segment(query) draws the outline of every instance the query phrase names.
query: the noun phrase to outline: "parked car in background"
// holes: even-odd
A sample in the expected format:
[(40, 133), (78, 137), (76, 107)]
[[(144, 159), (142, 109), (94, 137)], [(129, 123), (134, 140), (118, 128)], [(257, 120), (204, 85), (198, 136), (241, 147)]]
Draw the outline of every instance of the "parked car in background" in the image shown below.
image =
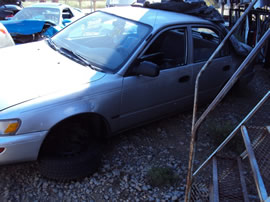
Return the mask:
[(0, 20), (6, 20), (12, 17), (18, 12), (23, 9), (21, 8), (23, 7), (19, 7), (21, 6), (8, 4), (6, 5), (1, 5), (0, 8)]
[[(161, 10), (136, 7), (114, 7), (94, 12), (71, 24), (47, 40), (25, 44), (9, 49), (0, 50), (1, 60), (0, 75), (4, 75), (0, 80), (1, 91), (0, 96), (0, 164), (5, 164), (26, 161), (39, 160), (41, 174), (49, 178), (60, 180), (80, 178), (94, 172), (98, 167), (101, 161), (101, 144), (100, 139), (115, 135), (123, 131), (192, 107), (195, 82), (196, 76), (209, 57), (220, 43), (226, 34), (217, 24), (201, 18), (189, 15)], [(200, 79), (199, 98), (199, 104), (208, 102), (216, 95), (233, 74), (242, 59), (237, 56), (229, 41), (213, 60)], [(16, 55), (16, 60), (10, 60), (11, 55)]]
[(45, 37), (50, 37), (63, 28), (68, 24), (85, 15), (82, 11), (78, 9), (70, 7), (70, 6), (58, 3), (48, 3), (50, 4), (42, 3), (38, 3), (25, 8), (24, 8), (8, 21), (1, 21), (5, 26), (13, 38), (16, 44), (24, 43), (29, 42), (36, 41), (44, 38)]
[(0, 5), (16, 5), (22, 7), (23, 7), (22, 4), (23, 1), (26, 1), (24, 0), (1, 0)]
[(4, 26), (0, 23), (0, 48), (2, 48), (15, 45), (13, 40), (12, 38)]

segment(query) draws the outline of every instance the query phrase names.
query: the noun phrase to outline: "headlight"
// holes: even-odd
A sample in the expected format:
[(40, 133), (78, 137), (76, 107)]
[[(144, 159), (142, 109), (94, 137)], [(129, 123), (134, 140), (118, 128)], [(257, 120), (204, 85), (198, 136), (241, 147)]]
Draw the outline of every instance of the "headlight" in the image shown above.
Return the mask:
[(0, 135), (8, 135), (13, 134), (19, 129), (20, 125), (20, 120), (16, 119), (11, 119), (13, 120), (0, 120)]

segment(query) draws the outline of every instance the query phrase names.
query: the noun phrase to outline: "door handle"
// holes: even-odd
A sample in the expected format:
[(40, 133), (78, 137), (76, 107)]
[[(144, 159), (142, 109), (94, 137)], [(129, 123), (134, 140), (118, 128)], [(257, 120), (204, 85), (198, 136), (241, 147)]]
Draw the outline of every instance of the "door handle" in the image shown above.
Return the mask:
[(181, 83), (186, 82), (190, 80), (190, 76), (189, 75), (185, 75), (185, 76), (180, 77), (178, 81), (179, 82)]

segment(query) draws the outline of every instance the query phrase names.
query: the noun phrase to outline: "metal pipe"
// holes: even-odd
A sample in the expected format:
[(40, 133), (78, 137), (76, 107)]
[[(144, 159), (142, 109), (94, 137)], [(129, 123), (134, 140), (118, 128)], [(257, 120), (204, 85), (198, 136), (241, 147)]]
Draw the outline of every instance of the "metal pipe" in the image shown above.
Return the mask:
[(193, 115), (192, 120), (191, 139), (190, 146), (189, 159), (188, 168), (187, 181), (185, 195), (185, 201), (189, 201), (190, 197), (190, 193), (192, 181), (193, 164), (194, 162), (195, 157), (195, 153), (194, 151), (196, 147), (196, 138), (197, 140), (196, 134), (196, 130), (195, 125), (197, 109), (198, 86), (199, 79), (201, 75), (205, 70), (207, 66), (211, 63), (214, 58), (224, 45), (225, 43), (229, 38), (242, 22), (245, 17), (248, 13), (253, 7), (257, 1), (258, 0), (253, 0), (248, 7), (241, 17), (238, 20), (229, 32), (225, 37), (217, 48), (210, 57), (196, 77), (195, 89), (194, 96)]
[(267, 31), (260, 40), (240, 66), (223, 88), (212, 102), (201, 116), (196, 123), (195, 127), (196, 131), (205, 118), (215, 106), (219, 103), (229, 90), (234, 84), (237, 80), (240, 75), (240, 74), (244, 69), (244, 68), (250, 64), (262, 47), (266, 41), (266, 40), (270, 35), (270, 29), (267, 30)]
[(269, 90), (266, 94), (260, 101), (249, 113), (239, 124), (231, 133), (218, 147), (207, 159), (198, 169), (194, 172), (193, 177), (195, 177), (201, 169), (205, 167), (210, 161), (213, 157), (215, 155), (231, 140), (238, 131), (242, 125), (246, 123), (257, 111), (267, 100), (270, 96), (270, 92)]

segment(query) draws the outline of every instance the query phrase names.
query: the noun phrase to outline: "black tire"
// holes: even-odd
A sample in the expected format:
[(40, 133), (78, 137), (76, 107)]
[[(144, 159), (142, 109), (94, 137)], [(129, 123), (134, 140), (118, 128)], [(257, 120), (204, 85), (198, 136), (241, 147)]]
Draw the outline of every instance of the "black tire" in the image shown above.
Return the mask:
[(94, 138), (89, 135), (87, 131), (73, 125), (67, 128), (68, 127), (61, 128), (53, 132), (47, 139), (41, 150), (41, 154), (39, 160), (39, 164), (40, 174), (45, 177), (51, 179), (61, 181), (65, 181), (69, 180), (80, 179), (89, 175), (95, 172), (99, 168), (101, 161), (101, 150), (98, 142)]
[(39, 163), (40, 169), (40, 174), (45, 177), (51, 179), (62, 181), (72, 180), (75, 179), (79, 179), (89, 175), (95, 172), (98, 168), (100, 164), (100, 158), (98, 152), (99, 151), (93, 151), (93, 149), (89, 149), (88, 151), (78, 156), (77, 156), (62, 158), (51, 156), (46, 156), (40, 159)]

